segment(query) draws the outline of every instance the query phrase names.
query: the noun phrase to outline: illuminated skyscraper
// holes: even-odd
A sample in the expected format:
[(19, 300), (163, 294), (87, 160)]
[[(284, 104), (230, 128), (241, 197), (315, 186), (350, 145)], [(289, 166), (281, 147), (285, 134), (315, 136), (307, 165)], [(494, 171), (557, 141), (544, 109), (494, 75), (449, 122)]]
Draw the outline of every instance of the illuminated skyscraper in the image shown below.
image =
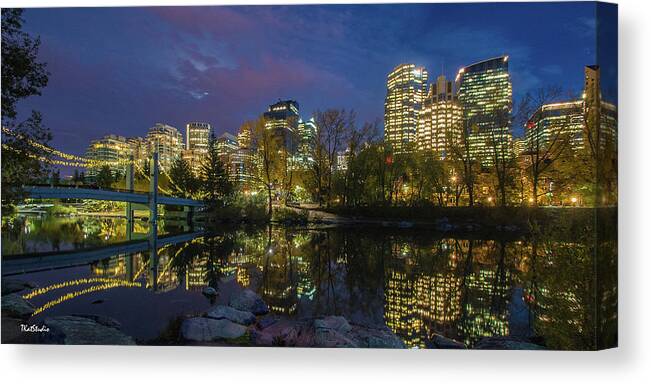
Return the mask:
[(293, 154), (296, 149), (298, 138), (299, 104), (293, 100), (283, 100), (269, 106), (268, 110), (264, 114), (265, 124), (265, 128), (272, 131), (272, 136), (277, 145), (284, 147), (288, 152)]
[(160, 123), (156, 123), (155, 126), (150, 128), (147, 135), (147, 140), (149, 149), (149, 153), (158, 152), (159, 160), (160, 164), (165, 170), (169, 170), (177, 157), (182, 155), (183, 147), (184, 147), (182, 134), (174, 127)]
[(190, 167), (196, 175), (200, 172), (202, 162), (208, 151), (211, 130), (211, 126), (209, 123), (197, 122), (191, 122), (186, 125), (186, 144), (185, 149), (183, 152), (183, 157), (190, 166)]
[(387, 76), (387, 92), (385, 101), (384, 130), (385, 141), (390, 144), (396, 152), (407, 150), (410, 144), (416, 145), (419, 115), (426, 93), (426, 87), (428, 75), (424, 67), (417, 67), (413, 64), (400, 64)]
[(317, 131), (317, 127), (313, 117), (306, 121), (299, 120), (298, 125), (298, 145), (295, 162), (299, 168), (304, 168), (308, 167), (314, 162), (313, 155)]
[(568, 140), (571, 147), (575, 149), (579, 149), (583, 147), (584, 116), (583, 115), (583, 100), (572, 101), (546, 104), (541, 106), (529, 119), (525, 128), (524, 152), (541, 151), (549, 145), (554, 142), (560, 145), (564, 145), (563, 141)]
[(203, 151), (204, 153), (208, 151), (209, 140), (210, 138), (211, 126), (209, 123), (197, 122), (191, 122), (186, 125), (186, 149), (191, 150), (196, 150)]
[(447, 81), (445, 76), (441, 75), (437, 79), (436, 83), (431, 85), (428, 93), (423, 103), (423, 107), (420, 112), (420, 116), (418, 128), (418, 148), (423, 150), (432, 151), (438, 159), (446, 159), (452, 150), (452, 146), (456, 144), (461, 140), (463, 125), (463, 115), (461, 106), (458, 101), (452, 81)]
[(465, 123), (463, 128), (469, 130), (469, 141), (472, 156), (484, 165), (492, 165), (495, 154), (502, 154), (510, 151), (511, 146), (510, 117), (512, 110), (512, 86), (508, 69), (508, 56), (503, 56), (476, 63), (460, 69), (456, 79), (458, 86), (458, 97), (463, 109)]

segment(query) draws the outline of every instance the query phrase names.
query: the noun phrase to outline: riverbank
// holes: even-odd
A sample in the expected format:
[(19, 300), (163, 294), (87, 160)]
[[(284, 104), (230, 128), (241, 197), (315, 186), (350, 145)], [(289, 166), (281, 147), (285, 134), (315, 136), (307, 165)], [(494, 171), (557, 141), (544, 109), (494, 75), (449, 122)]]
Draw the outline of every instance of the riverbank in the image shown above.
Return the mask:
[[(603, 225), (617, 225), (617, 207), (598, 208), (566, 207), (440, 207), (433, 206), (419, 207), (360, 207), (356, 208), (342, 207), (321, 208), (314, 205), (302, 205), (283, 208), (302, 213), (297, 217), (305, 217), (305, 221), (314, 224), (350, 226), (362, 225), (398, 228), (424, 228), (446, 233), (508, 233), (522, 235), (545, 228), (562, 227), (573, 233), (588, 227), (595, 227), (598, 221)], [(302, 221), (289, 219), (278, 223), (300, 223)]]

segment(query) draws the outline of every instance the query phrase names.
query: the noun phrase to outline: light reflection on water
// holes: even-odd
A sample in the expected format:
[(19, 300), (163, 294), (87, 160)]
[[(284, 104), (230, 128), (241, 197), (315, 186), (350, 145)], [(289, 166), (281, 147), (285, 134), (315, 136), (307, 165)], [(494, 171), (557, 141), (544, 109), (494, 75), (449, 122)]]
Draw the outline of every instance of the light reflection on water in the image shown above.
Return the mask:
[[(425, 347), (436, 333), (473, 345), (484, 336), (509, 335), (539, 337), (549, 348), (572, 349), (590, 349), (595, 347), (594, 329), (613, 329), (608, 316), (593, 316), (595, 299), (593, 252), (589, 239), (543, 236), (535, 240), (523, 238), (450, 238), (425, 230), (398, 230), (363, 228), (297, 229), (268, 227), (264, 228), (224, 228), (189, 241), (163, 246), (155, 253), (117, 254), (87, 265), (25, 274), (18, 277), (37, 282), (40, 288), (28, 293), (28, 298), (38, 309), (30, 321), (37, 322), (48, 316), (85, 313), (107, 315), (120, 321), (125, 332), (144, 342), (156, 338), (179, 316), (204, 311), (215, 303), (225, 303), (233, 290), (248, 287), (260, 293), (275, 314), (296, 318), (336, 314), (358, 323), (389, 326), (410, 347)], [(126, 224), (122, 219), (60, 218), (32, 218), (3, 221), (2, 244), (3, 255), (39, 251), (78, 249), (124, 241)], [(220, 295), (212, 302), (200, 293), (206, 285), (217, 289)], [(174, 233), (185, 228), (163, 224), (161, 233)], [(614, 301), (606, 302), (604, 308), (616, 307), (616, 291)], [(603, 263), (613, 263), (614, 250)], [(145, 223), (135, 230), (147, 233)], [(602, 297), (613, 297), (607, 288)], [(617, 338), (609, 334), (603, 338)]]

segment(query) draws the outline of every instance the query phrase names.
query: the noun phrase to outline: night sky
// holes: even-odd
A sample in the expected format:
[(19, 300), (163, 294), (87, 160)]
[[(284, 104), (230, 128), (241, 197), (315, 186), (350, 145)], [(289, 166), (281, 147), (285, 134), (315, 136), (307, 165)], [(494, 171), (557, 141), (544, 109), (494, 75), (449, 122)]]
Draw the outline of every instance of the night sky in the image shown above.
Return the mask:
[(243, 121), (254, 118), (281, 97), (299, 101), (302, 116), (308, 118), (316, 109), (351, 108), (357, 110), (359, 122), (382, 120), (386, 75), (399, 63), (410, 62), (426, 66), (432, 80), (442, 72), (451, 79), (460, 67), (502, 54), (509, 54), (515, 102), (527, 91), (549, 85), (560, 85), (567, 93), (579, 94), (582, 88), (583, 65), (595, 64), (595, 6), (591, 3), (512, 3), (508, 4), (447, 4), (413, 5), (222, 7), (89, 8), (31, 9), (25, 11), (26, 31), (41, 38), (40, 58), (49, 64), (50, 82), (41, 97), (33, 97), (21, 103), (21, 110), (37, 109), (43, 113), (45, 123), (54, 133), (53, 146), (69, 153), (83, 154), (90, 140), (111, 133), (127, 136), (143, 136), (155, 122), (164, 122), (183, 130), (187, 121), (205, 121), (212, 124), (216, 133), (235, 132)]

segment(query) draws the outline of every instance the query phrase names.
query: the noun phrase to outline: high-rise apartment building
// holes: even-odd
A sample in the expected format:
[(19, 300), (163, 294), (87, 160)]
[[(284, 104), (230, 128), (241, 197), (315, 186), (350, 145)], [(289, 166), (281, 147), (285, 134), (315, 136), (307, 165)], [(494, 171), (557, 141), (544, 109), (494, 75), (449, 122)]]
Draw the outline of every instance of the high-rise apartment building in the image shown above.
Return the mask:
[[(114, 135), (107, 135), (99, 139), (91, 141), (86, 153), (86, 157), (92, 160), (106, 162), (110, 169), (114, 175), (121, 175), (125, 174), (126, 165), (121, 162), (130, 158), (132, 154), (132, 148), (125, 137)], [(88, 168), (88, 176), (94, 177), (100, 169), (94, 168)]]
[(199, 150), (199, 152), (203, 151), (205, 154), (208, 150), (209, 140), (210, 140), (211, 126), (209, 123), (197, 122), (191, 122), (186, 125), (186, 149), (191, 150)]
[(184, 146), (183, 143), (183, 136), (175, 127), (161, 123), (157, 123), (149, 129), (146, 139), (148, 143), (149, 153), (158, 152), (159, 164), (168, 172), (177, 157), (182, 156)]
[(454, 145), (458, 144), (461, 140), (463, 125), (463, 114), (461, 106), (457, 98), (453, 82), (446, 80), (445, 76), (442, 75), (437, 78), (436, 82), (430, 86), (429, 91), (423, 103), (420, 115), (417, 133), (418, 137), (418, 148), (424, 150), (433, 152), (436, 158), (443, 160), (449, 157)]
[(385, 141), (389, 143), (396, 152), (405, 151), (416, 145), (419, 115), (426, 93), (428, 75), (426, 69), (412, 64), (401, 64), (394, 68), (387, 76), (387, 92), (385, 102), (384, 125), (384, 133)]
[(469, 134), (469, 143), (472, 156), (486, 166), (493, 164), (495, 156), (503, 156), (511, 151), (511, 135), (510, 131), (512, 106), (512, 86), (508, 66), (508, 56), (501, 56), (473, 64), (460, 69), (456, 79), (458, 87), (458, 97), (464, 112), (464, 128)]

